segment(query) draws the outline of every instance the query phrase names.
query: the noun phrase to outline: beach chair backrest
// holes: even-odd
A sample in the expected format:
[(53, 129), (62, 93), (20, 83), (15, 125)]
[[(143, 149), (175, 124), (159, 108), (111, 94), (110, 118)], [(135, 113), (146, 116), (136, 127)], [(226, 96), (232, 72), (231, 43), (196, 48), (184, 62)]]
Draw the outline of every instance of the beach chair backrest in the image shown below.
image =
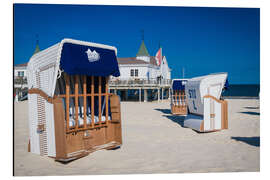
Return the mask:
[(171, 103), (172, 105), (181, 106), (185, 106), (186, 104), (185, 87), (185, 85), (187, 81), (186, 79), (175, 79), (172, 81), (171, 94)]
[(220, 99), (221, 93), (225, 83), (227, 77), (227, 73), (221, 73), (217, 74), (211, 74), (206, 76), (202, 76), (190, 79), (188, 81), (185, 88), (185, 92), (187, 96), (187, 100), (189, 111), (194, 114), (201, 115), (205, 114), (204, 113), (204, 98), (207, 94), (208, 95), (212, 96), (217, 99)]
[[(108, 124), (110, 114), (109, 113), (109, 97), (110, 95), (108, 85), (108, 81), (109, 77), (100, 77), (102, 76), (97, 77), (93, 76), (77, 75), (70, 75), (63, 73), (64, 78), (61, 78), (57, 81), (61, 81), (57, 84), (65, 84), (64, 91), (61, 92), (63, 93), (56, 96), (63, 99), (63, 108), (65, 108), (66, 132), (68, 133), (95, 128), (99, 128)], [(75, 121), (75, 127), (70, 127), (70, 121), (72, 117)], [(79, 126), (79, 117), (83, 118), (83, 126)], [(87, 118), (91, 118), (91, 124), (87, 124)], [(103, 113), (105, 116), (105, 121), (102, 121)], [(82, 79), (82, 83), (80, 85), (80, 79)], [(64, 80), (65, 83), (59, 83)], [(81, 88), (78, 86), (82, 86), (81, 90), (78, 90)], [(97, 123), (94, 119), (98, 119)]]

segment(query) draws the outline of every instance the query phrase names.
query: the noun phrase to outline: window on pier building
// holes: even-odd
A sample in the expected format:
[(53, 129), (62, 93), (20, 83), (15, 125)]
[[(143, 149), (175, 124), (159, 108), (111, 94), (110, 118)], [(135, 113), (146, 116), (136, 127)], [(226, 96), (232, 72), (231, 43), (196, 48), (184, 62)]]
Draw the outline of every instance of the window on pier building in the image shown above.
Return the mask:
[(135, 77), (138, 77), (138, 69), (135, 69)]
[(18, 76), (20, 77), (24, 77), (24, 71), (18, 71)]
[(131, 69), (130, 72), (130, 76), (133, 77), (138, 77), (138, 69)]
[(133, 77), (134, 75), (134, 69), (131, 69), (130, 72), (130, 76)]

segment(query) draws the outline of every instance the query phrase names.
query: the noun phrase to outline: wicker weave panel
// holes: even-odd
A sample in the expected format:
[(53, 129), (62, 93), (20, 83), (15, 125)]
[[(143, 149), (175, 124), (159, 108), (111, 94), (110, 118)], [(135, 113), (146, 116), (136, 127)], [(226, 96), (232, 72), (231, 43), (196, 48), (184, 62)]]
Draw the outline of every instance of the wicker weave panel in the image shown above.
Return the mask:
[(39, 134), (37, 132), (36, 128), (38, 125), (37, 118), (38, 120), (37, 109), (37, 94), (28, 94), (28, 98), (29, 108), (28, 110), (29, 114), (29, 134), (30, 144), (31, 152), (33, 153), (40, 154), (39, 138)]
[[(46, 128), (46, 122), (45, 105), (45, 99), (39, 95), (37, 97), (37, 107), (38, 125), (44, 125)], [(45, 127), (45, 130), (41, 132), (40, 133), (39, 137), (40, 147), (40, 155), (48, 155), (47, 138), (47, 131)], [(36, 83), (38, 87), (39, 88), (41, 89), (40, 73), (38, 71), (36, 74)]]

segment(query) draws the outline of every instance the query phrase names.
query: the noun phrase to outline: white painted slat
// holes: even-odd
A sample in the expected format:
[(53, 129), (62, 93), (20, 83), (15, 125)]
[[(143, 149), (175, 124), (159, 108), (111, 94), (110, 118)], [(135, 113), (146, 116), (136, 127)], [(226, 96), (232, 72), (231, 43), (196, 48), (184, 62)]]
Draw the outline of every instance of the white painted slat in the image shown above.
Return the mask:
[(215, 101), (215, 129), (221, 129), (221, 115), (222, 117), (221, 110), (221, 103)]
[(204, 130), (206, 131), (211, 130), (210, 115), (210, 98), (204, 98), (204, 104), (203, 109), (204, 107), (204, 113), (203, 117), (204, 121)]

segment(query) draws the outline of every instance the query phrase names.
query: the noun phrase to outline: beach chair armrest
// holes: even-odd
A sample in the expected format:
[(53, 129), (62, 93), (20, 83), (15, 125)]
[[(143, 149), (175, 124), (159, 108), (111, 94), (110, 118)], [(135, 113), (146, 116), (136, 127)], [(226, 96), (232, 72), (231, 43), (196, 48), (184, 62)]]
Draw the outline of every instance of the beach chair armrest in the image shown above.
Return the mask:
[(223, 103), (224, 101), (225, 100), (220, 100), (213, 96), (209, 95), (206, 95), (202, 98), (209, 98), (219, 103)]
[(44, 98), (46, 101), (52, 104), (54, 99), (56, 98), (56, 96), (52, 97), (51, 97), (45, 93), (45, 92), (40, 89), (36, 88), (32, 88), (28, 90), (28, 94), (37, 94)]

